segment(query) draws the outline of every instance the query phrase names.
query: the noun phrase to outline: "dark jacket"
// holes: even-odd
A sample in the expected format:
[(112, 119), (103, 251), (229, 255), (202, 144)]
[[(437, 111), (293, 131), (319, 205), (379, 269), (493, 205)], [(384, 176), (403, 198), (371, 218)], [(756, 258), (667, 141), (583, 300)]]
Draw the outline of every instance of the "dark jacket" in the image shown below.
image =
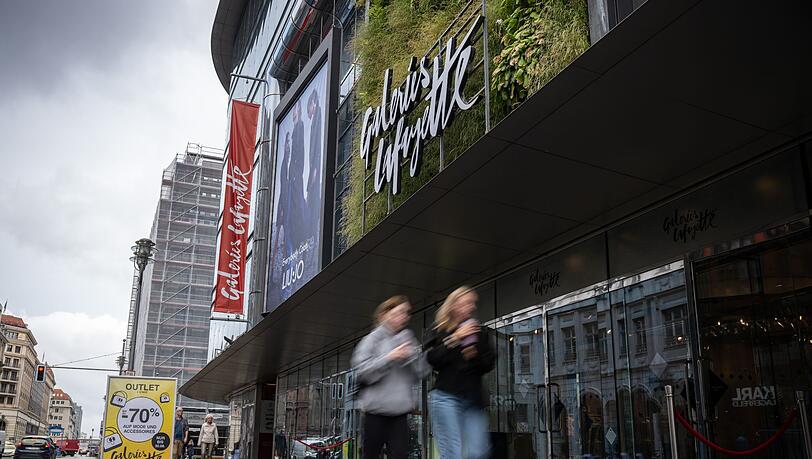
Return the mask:
[(306, 208), (304, 197), (305, 186), (303, 181), (304, 167), (304, 126), (301, 120), (294, 124), (292, 133), (291, 158), (286, 178), (287, 183), (282, 185), (288, 199), (287, 215), (284, 222), (288, 225), (285, 229), (285, 237), (292, 246), (289, 251), (295, 251), (298, 246), (307, 235)]
[(476, 345), (477, 355), (470, 360), (466, 360), (463, 356), (461, 345), (450, 348), (445, 345), (444, 341), (454, 330), (446, 332), (433, 329), (429, 334), (426, 346), (428, 348), (427, 359), (429, 363), (437, 373), (435, 389), (455, 395), (484, 407), (487, 403), (488, 398), (483, 385), (482, 376), (494, 369), (495, 355), (490, 338), (484, 326), (480, 331)]
[(309, 159), (309, 170), (307, 188), (307, 206), (314, 215), (313, 222), (318, 221), (318, 216), (321, 210), (321, 186), (322, 174), (321, 170), (322, 162), (322, 137), (323, 133), (322, 129), (321, 110), (321, 106), (316, 106), (315, 111), (311, 119), (310, 132)]

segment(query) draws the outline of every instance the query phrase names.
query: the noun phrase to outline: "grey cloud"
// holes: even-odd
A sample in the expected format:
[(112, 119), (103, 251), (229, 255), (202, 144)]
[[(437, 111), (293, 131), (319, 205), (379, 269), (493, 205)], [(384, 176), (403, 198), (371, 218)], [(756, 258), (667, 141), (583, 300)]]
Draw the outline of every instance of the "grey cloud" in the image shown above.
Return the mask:
[(5, 69), (0, 74), (0, 82), (5, 92), (26, 91), (48, 94), (58, 90), (60, 81), (71, 68), (86, 67), (103, 73), (120, 64), (121, 60), (134, 48), (152, 43), (161, 45), (168, 41), (175, 47), (193, 46), (200, 43), (201, 36), (209, 37), (213, 1), (148, 0), (5, 0), (0, 3), (0, 64)]
[[(0, 303), (8, 299), (10, 308), (28, 320), (39, 342), (37, 351), (53, 364), (119, 350), (125, 334), (133, 274), (128, 251), (134, 240), (148, 235), (159, 195), (162, 170), (189, 140), (222, 148), (227, 100), (212, 67), (209, 46), (210, 31), (217, 0), (0, 0), (0, 124), (0, 231), (0, 248), (4, 257), (0, 267)], [(98, 427), (103, 405), (105, 373), (57, 370), (57, 383), (85, 406), (84, 431)], [(87, 362), (88, 366), (112, 366), (111, 358)]]

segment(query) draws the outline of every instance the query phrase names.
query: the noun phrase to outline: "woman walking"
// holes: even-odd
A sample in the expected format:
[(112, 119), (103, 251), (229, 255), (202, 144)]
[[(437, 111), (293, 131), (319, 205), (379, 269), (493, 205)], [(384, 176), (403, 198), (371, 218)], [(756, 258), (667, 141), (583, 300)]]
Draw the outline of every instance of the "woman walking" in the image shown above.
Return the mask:
[(493, 369), (495, 358), (489, 337), (474, 318), (478, 296), (470, 287), (462, 286), (450, 294), (437, 312), (433, 334), (428, 340), (427, 360), (437, 373), (436, 385), (429, 395), (429, 407), (433, 434), (436, 439), (441, 459), (476, 459), (489, 457), (490, 447), (487, 416), (484, 410), (487, 398), (481, 378)]
[(388, 299), (377, 307), (374, 317), (375, 328), (358, 343), (352, 358), (352, 365), (356, 370), (359, 383), (359, 397), (361, 409), (364, 413), (363, 430), (363, 459), (379, 459), (383, 446), (387, 445), (388, 457), (392, 459), (405, 459), (408, 455), (409, 428), (406, 416), (416, 408), (416, 398), (415, 385), (428, 373), (429, 368), (419, 349), (418, 344), (412, 332), (406, 327), (409, 321), (411, 306), (407, 297), (399, 295)]
[(203, 459), (211, 459), (214, 452), (215, 447), (219, 440), (218, 436), (217, 427), (213, 420), (213, 415), (207, 414), (201, 428), (199, 441), (201, 448), (201, 454)]

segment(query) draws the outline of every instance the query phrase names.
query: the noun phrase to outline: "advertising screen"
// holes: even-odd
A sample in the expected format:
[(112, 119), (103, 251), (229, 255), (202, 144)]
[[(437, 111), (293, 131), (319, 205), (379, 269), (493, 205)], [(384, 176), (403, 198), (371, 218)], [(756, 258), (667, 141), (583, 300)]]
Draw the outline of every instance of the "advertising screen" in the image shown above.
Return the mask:
[(287, 111), (279, 120), (276, 132), (276, 153), (273, 208), (272, 217), (268, 296), (265, 309), (270, 312), (319, 272), (322, 264), (322, 233), (324, 213), (324, 201), (326, 134), (325, 110), (328, 93), (327, 65), (323, 65), (290, 105)]

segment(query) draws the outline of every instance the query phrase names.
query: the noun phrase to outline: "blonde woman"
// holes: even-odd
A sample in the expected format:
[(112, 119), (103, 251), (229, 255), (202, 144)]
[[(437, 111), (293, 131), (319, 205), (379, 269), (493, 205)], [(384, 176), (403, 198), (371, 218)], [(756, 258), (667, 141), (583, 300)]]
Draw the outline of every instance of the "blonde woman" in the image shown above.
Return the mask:
[(413, 334), (407, 327), (410, 318), (411, 306), (407, 296), (399, 295), (388, 299), (378, 306), (374, 315), (375, 328), (358, 343), (352, 357), (352, 363), (362, 387), (359, 391), (360, 406), (364, 414), (363, 459), (378, 459), (385, 444), (388, 450), (388, 457), (394, 459), (407, 459), (409, 450), (409, 428), (407, 416), (418, 406), (414, 388), (430, 370)]
[(493, 348), (486, 332), (482, 330), (475, 318), (478, 295), (471, 287), (464, 286), (457, 289), (450, 294), (437, 312), (433, 332), (428, 340), (427, 360), (437, 373), (436, 385), (429, 395), (429, 407), (433, 434), (436, 440), (441, 459), (476, 459), (489, 457), (490, 449), (488, 418), (485, 412), (486, 398), (481, 377), (493, 369), (495, 360)]
[(219, 440), (218, 436), (217, 427), (214, 423), (212, 414), (207, 414), (201, 427), (199, 441), (201, 448), (202, 459), (211, 459), (214, 452), (215, 447)]

